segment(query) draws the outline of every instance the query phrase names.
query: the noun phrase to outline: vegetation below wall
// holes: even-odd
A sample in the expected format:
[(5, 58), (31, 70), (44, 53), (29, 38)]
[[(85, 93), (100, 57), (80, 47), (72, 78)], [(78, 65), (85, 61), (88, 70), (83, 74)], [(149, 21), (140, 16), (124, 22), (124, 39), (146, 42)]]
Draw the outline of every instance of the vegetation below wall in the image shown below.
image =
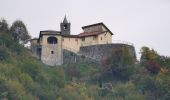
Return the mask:
[(68, 64), (61, 66), (55, 66), (53, 67), (44, 65), (38, 60), (32, 56), (29, 50), (25, 48), (14, 39), (10, 32), (5, 30), (6, 31), (0, 32), (0, 100), (170, 100), (170, 58), (163, 56), (159, 55), (156, 51), (152, 50), (147, 47), (143, 47), (141, 50), (141, 60), (136, 62), (134, 58), (129, 53), (128, 49), (125, 48), (113, 50), (111, 54), (101, 60), (100, 64), (90, 63)]

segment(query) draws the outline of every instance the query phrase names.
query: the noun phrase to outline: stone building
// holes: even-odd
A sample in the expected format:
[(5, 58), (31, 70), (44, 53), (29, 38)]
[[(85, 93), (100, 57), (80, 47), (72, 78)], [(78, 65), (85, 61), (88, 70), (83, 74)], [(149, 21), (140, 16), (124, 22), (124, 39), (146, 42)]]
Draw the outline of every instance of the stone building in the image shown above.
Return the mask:
[[(98, 23), (90, 25), (84, 26), (82, 27), (83, 31), (83, 32), (77, 35), (71, 35), (71, 23), (68, 22), (66, 16), (60, 25), (60, 31), (48, 30), (40, 31), (39, 38), (31, 40), (31, 49), (33, 53), (33, 55), (41, 59), (42, 62), (48, 65), (54, 66), (55, 65), (62, 65), (63, 63), (67, 63), (71, 61), (74, 62), (79, 61), (75, 59), (79, 56), (84, 53), (82, 51), (81, 53), (81, 48), (83, 48), (91, 46), (95, 46), (111, 44), (112, 42), (112, 37), (113, 33), (108, 29), (104, 23)], [(68, 52), (74, 53), (76, 55), (72, 57), (67, 57)], [(89, 55), (88, 57), (84, 56), (88, 59), (94, 60)], [(73, 61), (70, 59), (74, 59)], [(66, 52), (67, 49), (67, 54)]]

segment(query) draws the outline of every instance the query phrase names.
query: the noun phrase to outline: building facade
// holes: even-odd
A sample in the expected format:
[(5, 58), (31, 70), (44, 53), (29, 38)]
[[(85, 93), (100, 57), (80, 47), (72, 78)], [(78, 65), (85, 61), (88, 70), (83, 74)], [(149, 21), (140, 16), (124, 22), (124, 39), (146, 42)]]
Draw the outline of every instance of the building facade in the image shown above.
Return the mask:
[(33, 53), (33, 55), (39, 58), (44, 63), (51, 66), (60, 65), (64, 64), (63, 59), (63, 50), (67, 50), (75, 53), (79, 53), (80, 52), (80, 48), (83, 47), (95, 45), (106, 44), (111, 44), (112, 42), (112, 37), (113, 33), (102, 23), (98, 23), (90, 25), (84, 26), (82, 27), (83, 31), (83, 32), (76, 35), (71, 35), (71, 23), (68, 22), (66, 16), (60, 25), (60, 31), (48, 30), (40, 31), (39, 38), (31, 40), (31, 49)]

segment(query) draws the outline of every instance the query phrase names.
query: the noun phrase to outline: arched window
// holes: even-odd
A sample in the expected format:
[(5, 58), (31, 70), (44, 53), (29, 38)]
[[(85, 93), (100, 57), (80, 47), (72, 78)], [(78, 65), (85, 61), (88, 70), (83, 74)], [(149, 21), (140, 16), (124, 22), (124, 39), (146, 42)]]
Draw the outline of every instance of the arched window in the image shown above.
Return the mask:
[(58, 41), (56, 37), (48, 37), (47, 40), (48, 44), (56, 44)]

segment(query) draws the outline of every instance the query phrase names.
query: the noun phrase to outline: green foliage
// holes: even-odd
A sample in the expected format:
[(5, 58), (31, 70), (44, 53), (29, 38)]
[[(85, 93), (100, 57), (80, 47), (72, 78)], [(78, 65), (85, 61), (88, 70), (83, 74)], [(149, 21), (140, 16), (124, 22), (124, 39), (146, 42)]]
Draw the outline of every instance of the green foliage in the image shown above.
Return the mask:
[(50, 68), (31, 56), (30, 51), (29, 51), (21, 45), (16, 42), (13, 40), (11, 35), (6, 33), (1, 33), (0, 31), (0, 59), (1, 57), (0, 64), (0, 100), (6, 99), (7, 100), (33, 100), (37, 99), (44, 100), (55, 100), (57, 97), (58, 89), (62, 88), (64, 87), (66, 82), (65, 79), (64, 69), (54, 68)]
[(146, 69), (151, 73), (154, 74), (158, 74), (161, 69), (161, 68), (160, 64), (155, 61), (148, 61), (145, 65)]
[(141, 65), (142, 65), (152, 74), (158, 74), (163, 68), (161, 65), (161, 64), (163, 61), (162, 62), (161, 57), (159, 54), (158, 55), (156, 51), (152, 49), (151, 51), (148, 47), (142, 47), (141, 50), (141, 57), (140, 61)]
[(2, 46), (0, 46), (0, 62), (6, 60), (7, 60), (7, 59), (9, 55), (9, 53), (8, 53), (6, 48)]
[(141, 53), (141, 59), (140, 59), (143, 64), (145, 61), (154, 60), (158, 60), (159, 58), (159, 56), (156, 51), (152, 49), (151, 51), (148, 47), (142, 47), (140, 51)]
[(96, 71), (96, 73), (99, 69), (98, 65), (94, 63), (79, 63), (75, 64), (70, 64), (64, 65), (64, 71), (65, 69), (66, 78), (69, 80), (73, 80), (71, 81), (76, 80), (80, 81), (78, 80), (82, 80), (86, 81), (84, 80), (89, 80), (93, 78), (95, 77), (93, 77), (95, 73), (93, 72)]
[(0, 23), (0, 32), (8, 32), (9, 30), (7, 21), (3, 18), (1, 18)]
[(102, 94), (100, 95), (104, 95), (102, 97), (102, 100), (145, 100), (145, 96), (139, 92), (138, 91), (133, 83), (131, 82), (121, 83), (123, 82), (118, 82), (115, 84), (114, 85), (111, 90), (103, 89), (100, 90)]
[(160, 59), (160, 64), (166, 69), (170, 70), (170, 57), (161, 56)]
[(27, 39), (30, 39), (30, 37), (28, 33), (27, 29), (24, 23), (20, 20), (16, 20), (15, 23), (14, 21), (10, 29), (10, 33), (12, 34), (13, 38), (21, 43), (25, 42)]
[(81, 77), (80, 73), (80, 69), (76, 66), (67, 66), (65, 72), (66, 70), (66, 73), (68, 77), (68, 78), (72, 80), (74, 78), (80, 79), (79, 78)]
[(71, 83), (67, 85), (66, 84), (65, 88), (61, 90), (59, 95), (60, 95), (58, 99), (61, 100), (93, 100), (93, 99), (88, 93), (88, 91), (85, 85), (86, 84), (82, 84), (78, 83), (80, 84), (76, 83)]

